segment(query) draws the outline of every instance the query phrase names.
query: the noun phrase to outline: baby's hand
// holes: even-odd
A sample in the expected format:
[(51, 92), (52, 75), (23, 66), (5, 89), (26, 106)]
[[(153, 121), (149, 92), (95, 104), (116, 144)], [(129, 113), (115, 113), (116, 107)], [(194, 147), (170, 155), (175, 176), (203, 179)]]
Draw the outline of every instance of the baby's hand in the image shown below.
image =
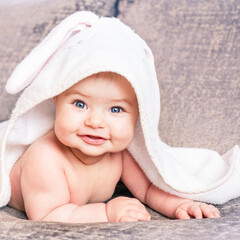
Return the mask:
[(176, 218), (181, 219), (189, 219), (192, 217), (194, 217), (198, 219), (201, 218), (205, 217), (210, 218), (219, 218), (220, 216), (220, 214), (217, 208), (212, 205), (205, 204), (205, 203), (190, 201), (186, 201), (179, 205), (176, 210), (175, 213)]
[(110, 201), (106, 204), (106, 211), (109, 222), (120, 222), (141, 221), (149, 221), (151, 217), (150, 216), (145, 207), (140, 201), (135, 198), (121, 197), (117, 197)]

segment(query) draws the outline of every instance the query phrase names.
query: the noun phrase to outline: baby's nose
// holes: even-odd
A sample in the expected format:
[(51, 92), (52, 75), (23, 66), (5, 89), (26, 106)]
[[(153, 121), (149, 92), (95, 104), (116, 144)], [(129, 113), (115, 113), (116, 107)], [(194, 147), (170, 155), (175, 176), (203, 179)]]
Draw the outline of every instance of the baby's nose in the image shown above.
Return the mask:
[(105, 126), (105, 122), (103, 114), (98, 111), (91, 111), (87, 118), (86, 117), (85, 124), (86, 126), (94, 128), (104, 128)]

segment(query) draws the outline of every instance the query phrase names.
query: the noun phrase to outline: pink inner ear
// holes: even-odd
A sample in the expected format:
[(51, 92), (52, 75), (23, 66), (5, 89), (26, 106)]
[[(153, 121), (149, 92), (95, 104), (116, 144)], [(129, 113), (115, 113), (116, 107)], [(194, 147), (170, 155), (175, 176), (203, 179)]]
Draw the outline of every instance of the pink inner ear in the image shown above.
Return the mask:
[(56, 48), (56, 49), (49, 57), (43, 65), (39, 70), (40, 71), (37, 71), (35, 75), (32, 79), (30, 83), (34, 80), (37, 75), (41, 72), (51, 59), (56, 53), (59, 49), (61, 49), (64, 44), (72, 37), (80, 32), (85, 29), (91, 27), (91, 25), (84, 23), (78, 23), (75, 27), (68, 31), (67, 34), (66, 34), (58, 48)]
[(68, 31), (64, 38), (63, 39), (63, 40), (59, 46), (49, 57), (44, 64), (40, 69), (40, 70), (36, 72), (36, 74), (32, 80), (31, 83), (37, 75), (41, 72), (51, 59), (56, 53), (69, 39), (83, 30), (87, 28), (91, 27), (91, 25), (84, 23), (78, 23), (75, 27)]
[(78, 24), (72, 29), (68, 31), (59, 47), (60, 48), (63, 44), (65, 42), (73, 36), (77, 34), (83, 30), (87, 28), (90, 28), (91, 26), (91, 25), (84, 23), (80, 23)]
[(59, 45), (54, 51), (49, 53), (50, 54), (49, 57), (47, 57), (45, 61), (40, 68), (39, 68), (24, 82), (20, 85), (19, 84), (18, 88), (14, 87), (14, 85), (12, 89), (11, 85), (6, 87), (7, 92), (11, 93), (12, 94), (16, 93), (20, 91), (32, 83), (38, 74), (42, 71), (59, 49), (63, 48), (62, 47), (70, 38), (79, 33), (83, 30), (92, 26), (86, 23), (78, 23), (78, 24), (67, 32), (63, 38), (63, 39)]

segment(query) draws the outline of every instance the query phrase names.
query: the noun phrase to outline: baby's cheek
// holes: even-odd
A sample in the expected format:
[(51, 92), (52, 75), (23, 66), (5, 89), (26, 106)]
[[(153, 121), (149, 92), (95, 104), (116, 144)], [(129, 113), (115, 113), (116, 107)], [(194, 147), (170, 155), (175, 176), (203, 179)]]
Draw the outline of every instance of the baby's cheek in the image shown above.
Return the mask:
[(115, 127), (115, 139), (119, 144), (123, 146), (124, 149), (130, 144), (134, 136), (134, 129), (129, 127), (130, 126), (125, 125), (125, 127), (123, 128), (116, 129)]
[(71, 124), (70, 124), (66, 121), (63, 120), (63, 119), (59, 119), (55, 121), (55, 125), (54, 127), (55, 133), (58, 138), (62, 138), (67, 137), (68, 133), (69, 135), (71, 131)]
[(54, 130), (55, 132), (56, 137), (62, 142), (62, 139), (64, 135), (65, 135), (61, 125), (58, 124), (58, 122), (55, 122)]

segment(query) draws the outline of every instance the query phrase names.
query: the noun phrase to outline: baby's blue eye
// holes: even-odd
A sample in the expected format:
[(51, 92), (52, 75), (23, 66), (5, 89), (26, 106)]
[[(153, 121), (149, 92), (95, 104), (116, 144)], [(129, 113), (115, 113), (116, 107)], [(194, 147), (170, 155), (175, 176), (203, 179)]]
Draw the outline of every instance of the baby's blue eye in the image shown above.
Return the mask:
[(122, 112), (122, 108), (120, 107), (112, 107), (111, 110), (112, 113), (118, 113)]
[(76, 107), (84, 109), (85, 107), (86, 109), (86, 104), (84, 102), (80, 101), (75, 101), (74, 104)]

